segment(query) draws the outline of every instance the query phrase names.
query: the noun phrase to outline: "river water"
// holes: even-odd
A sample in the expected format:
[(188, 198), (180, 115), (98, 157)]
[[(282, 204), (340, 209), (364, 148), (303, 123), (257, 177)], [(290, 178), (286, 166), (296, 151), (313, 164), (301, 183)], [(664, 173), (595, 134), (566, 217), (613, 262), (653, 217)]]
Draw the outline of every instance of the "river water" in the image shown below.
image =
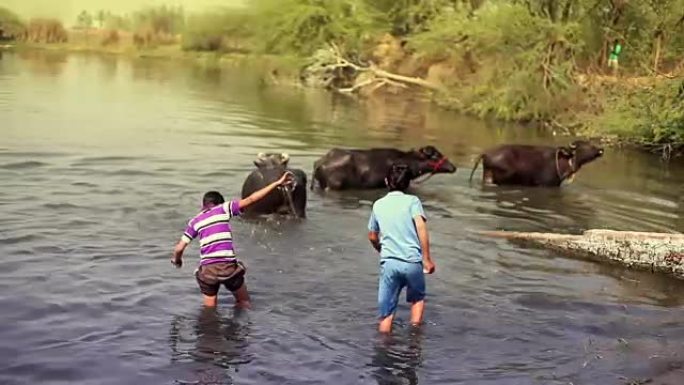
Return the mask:
[[(175, 61), (39, 52), (2, 53), (0, 67), (0, 384), (569, 384), (684, 383), (684, 284), (671, 278), (563, 257), (544, 250), (529, 250), (477, 235), (475, 231), (495, 229), (576, 232), (591, 228), (662, 231), (684, 231), (684, 166), (676, 162), (666, 165), (658, 157), (614, 149), (580, 172), (575, 182), (560, 189), (483, 188), (468, 183), (469, 167), (478, 151), (502, 142), (561, 143), (569, 141), (525, 128), (478, 121), (435, 109), (418, 100), (380, 98), (361, 103), (317, 91), (263, 85), (256, 71), (236, 68), (219, 70)], [(457, 174), (437, 176), (413, 191), (422, 198), (428, 216), (437, 273), (429, 278), (426, 323), (419, 331), (407, 328), (408, 307), (402, 302), (393, 336), (379, 337), (375, 330), (377, 258), (365, 238), (370, 204), (384, 192), (311, 193), (306, 221), (278, 219), (237, 220), (233, 229), (241, 257), (246, 261), (254, 310), (235, 313), (230, 296), (223, 295), (217, 311), (205, 311), (192, 274), (197, 256), (196, 244), (188, 251), (184, 268), (176, 271), (169, 263), (170, 252), (188, 219), (198, 211), (201, 194), (213, 188), (235, 197), (258, 152), (284, 151), (292, 155), (291, 165), (310, 172), (314, 160), (333, 146), (372, 146), (417, 147), (433, 143), (459, 166)]]

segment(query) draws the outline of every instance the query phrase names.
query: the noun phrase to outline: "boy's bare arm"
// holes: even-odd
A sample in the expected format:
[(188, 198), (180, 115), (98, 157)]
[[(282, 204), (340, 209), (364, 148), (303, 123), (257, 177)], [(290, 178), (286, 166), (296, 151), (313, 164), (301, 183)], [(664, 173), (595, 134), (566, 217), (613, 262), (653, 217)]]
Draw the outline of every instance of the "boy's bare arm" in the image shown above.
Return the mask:
[(370, 231), (368, 234), (368, 238), (370, 242), (377, 252), (381, 252), (381, 245), (379, 239), (379, 234), (378, 232)]
[(289, 182), (290, 177), (294, 177), (292, 173), (288, 171), (283, 174), (280, 179), (257, 191), (245, 198), (240, 200), (239, 203), (240, 209), (245, 208), (258, 201), (262, 199), (267, 195), (274, 189), (279, 186), (285, 184)]
[(418, 237), (421, 245), (423, 266), (425, 271), (429, 274), (432, 274), (435, 270), (436, 266), (432, 260), (430, 252), (429, 236), (428, 232), (427, 225), (423, 216), (419, 215), (414, 217), (414, 221), (416, 228)]
[(174, 249), (173, 255), (171, 261), (172, 264), (178, 268), (182, 267), (182, 256), (184, 251), (188, 244), (188, 243), (185, 242), (181, 240), (177, 244)]

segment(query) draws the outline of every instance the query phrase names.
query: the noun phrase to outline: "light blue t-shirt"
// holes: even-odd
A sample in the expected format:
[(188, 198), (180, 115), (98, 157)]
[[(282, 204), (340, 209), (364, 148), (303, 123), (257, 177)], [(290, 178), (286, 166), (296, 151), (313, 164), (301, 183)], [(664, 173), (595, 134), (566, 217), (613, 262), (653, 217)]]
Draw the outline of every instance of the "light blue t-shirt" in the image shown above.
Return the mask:
[(398, 191), (393, 191), (374, 203), (368, 225), (369, 231), (380, 232), (381, 254), (381, 259), (393, 258), (415, 263), (422, 262), (422, 250), (413, 218), (419, 215), (425, 218), (425, 214), (420, 200), (415, 196)]

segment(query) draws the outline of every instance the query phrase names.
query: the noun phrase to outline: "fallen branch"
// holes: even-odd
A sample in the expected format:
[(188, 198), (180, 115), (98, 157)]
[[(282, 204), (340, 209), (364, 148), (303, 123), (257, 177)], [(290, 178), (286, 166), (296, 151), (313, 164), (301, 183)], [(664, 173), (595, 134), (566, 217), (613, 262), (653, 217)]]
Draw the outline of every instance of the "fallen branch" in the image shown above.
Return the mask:
[(359, 89), (367, 86), (377, 82), (377, 79), (369, 79), (362, 82), (360, 82), (356, 84), (351, 87), (342, 88), (338, 88), (337, 91), (343, 93), (352, 93), (358, 90)]
[[(323, 54), (325, 62), (318, 65), (317, 69), (318, 73), (314, 72), (308, 73), (315, 76), (323, 74), (332, 75), (333, 78), (339, 76), (339, 70), (351, 69), (355, 73), (354, 77), (358, 77), (361, 74), (366, 74), (370, 79), (361, 81), (348, 87), (339, 88), (335, 89), (339, 92), (347, 94), (356, 92), (365, 87), (372, 86), (371, 93), (384, 86), (392, 86), (402, 88), (408, 88), (408, 86), (416, 86), (428, 89), (434, 91), (441, 91), (443, 88), (438, 84), (433, 83), (419, 77), (414, 77), (397, 74), (378, 68), (373, 62), (366, 66), (360, 65), (345, 58), (340, 49), (336, 44), (330, 42), (329, 49), (329, 53), (333, 57)], [(331, 87), (334, 81), (329, 80), (326, 85)], [(316, 63), (312, 63), (311, 68), (315, 68)]]
[(398, 82), (403, 83), (420, 86), (434, 90), (442, 90), (441, 86), (430, 82), (421, 78), (415, 77), (411, 77), (395, 74), (379, 69), (373, 65), (366, 70), (371, 71), (375, 76), (382, 77)]

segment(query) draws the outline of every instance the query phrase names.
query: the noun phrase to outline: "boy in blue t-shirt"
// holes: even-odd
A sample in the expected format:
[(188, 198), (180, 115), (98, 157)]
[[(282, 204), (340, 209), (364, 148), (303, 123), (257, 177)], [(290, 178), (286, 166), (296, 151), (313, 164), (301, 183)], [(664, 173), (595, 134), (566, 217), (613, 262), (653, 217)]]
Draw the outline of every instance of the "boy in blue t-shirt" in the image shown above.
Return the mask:
[(431, 274), (436, 270), (430, 255), (429, 240), (425, 215), (420, 200), (415, 196), (403, 193), (410, 186), (411, 172), (408, 166), (403, 164), (395, 164), (390, 169), (385, 181), (390, 191), (387, 195), (374, 203), (368, 226), (369, 230), (369, 239), (374, 248), (380, 253), (380, 272), (378, 293), (379, 315), (379, 332), (390, 333), (400, 293), (403, 288), (407, 288), (406, 299), (411, 305), (411, 324), (417, 325), (421, 324), (424, 308), (425, 286), (424, 273)]

